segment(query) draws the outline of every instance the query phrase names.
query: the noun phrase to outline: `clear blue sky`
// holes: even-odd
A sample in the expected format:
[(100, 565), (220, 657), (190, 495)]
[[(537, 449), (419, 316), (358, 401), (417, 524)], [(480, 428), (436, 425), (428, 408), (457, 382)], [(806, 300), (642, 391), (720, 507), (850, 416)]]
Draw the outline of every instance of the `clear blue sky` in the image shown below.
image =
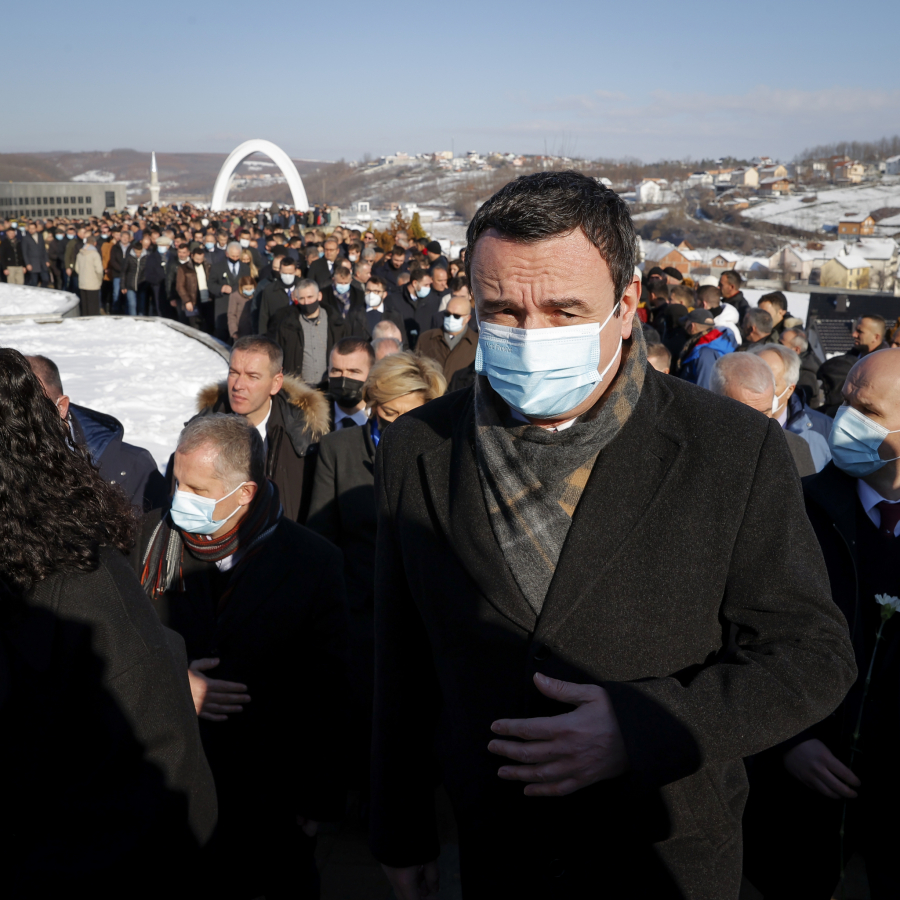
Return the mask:
[(81, 5), (51, 0), (42, 4), (7, 3), (2, 23), (7, 46), (0, 132), (0, 151), (151, 149), (170, 151), (228, 151), (252, 136), (272, 140), (297, 158), (331, 159), (444, 149), (555, 152), (594, 157), (672, 158), (766, 154), (787, 160), (806, 146), (837, 139), (873, 139), (900, 131), (900, 78), (897, 73), (900, 2), (879, 0), (856, 7), (837, 0), (727, 3), (692, 0), (635, 3), (559, 0), (460, 0), (443, 3), (340, 2), (275, 4), (203, 0), (156, 4)]

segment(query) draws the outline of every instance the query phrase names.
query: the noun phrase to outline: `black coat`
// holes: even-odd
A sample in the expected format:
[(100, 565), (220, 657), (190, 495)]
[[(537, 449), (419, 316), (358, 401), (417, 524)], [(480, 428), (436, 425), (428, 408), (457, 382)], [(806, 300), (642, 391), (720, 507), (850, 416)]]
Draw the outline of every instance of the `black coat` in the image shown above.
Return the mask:
[[(376, 575), (376, 672), (371, 833), (374, 855), (386, 865), (407, 866), (437, 857), (438, 843), (432, 815), (435, 774), (439, 770), (454, 806), (472, 897), (507, 895), (564, 898), (589, 895), (601, 877), (611, 896), (737, 898), (741, 871), (740, 820), (747, 789), (742, 757), (784, 740), (834, 710), (856, 674), (845, 623), (831, 599), (822, 557), (805, 513), (799, 484), (779, 424), (740, 404), (648, 369), (641, 400), (617, 437), (598, 457), (581, 498), (540, 617), (536, 618), (513, 578), (488, 521), (474, 454), (472, 389), (445, 396), (400, 418), (385, 432), (376, 461), (376, 493), (379, 511)], [(598, 683), (608, 690), (628, 753), (630, 772), (557, 799), (526, 798), (519, 783), (502, 782), (495, 773), (503, 761), (488, 752), (491, 722), (501, 717), (532, 717), (569, 711), (539, 694), (531, 678), (536, 671), (571, 682)], [(792, 548), (785, 556), (772, 554), (773, 545)]]
[[(344, 325), (344, 335), (360, 337), (372, 341), (372, 334), (369, 326), (365, 302), (351, 307)], [(393, 323), (400, 331), (404, 348), (408, 347), (408, 337), (403, 317), (394, 304), (394, 295), (388, 295), (384, 301), (384, 307), (383, 318)]]
[(126, 256), (122, 271), (120, 288), (135, 291), (146, 288), (146, 271), (151, 251), (143, 252), (139, 258), (132, 248)]
[(41, 232), (36, 232), (34, 236), (26, 233), (21, 240), (22, 253), (25, 265), (31, 265), (34, 272), (45, 272), (47, 267), (48, 257), (47, 250)]
[[(304, 522), (308, 511), (318, 442), (330, 429), (330, 412), (328, 400), (321, 392), (307, 385), (298, 378), (286, 376), (281, 392), (273, 398), (273, 405), (266, 429), (266, 475), (277, 484), (286, 517), (293, 521)], [(198, 415), (220, 412), (231, 413), (226, 382), (208, 386), (201, 391), (198, 398)], [(172, 463), (170, 459), (167, 475), (172, 481)]]
[(124, 442), (124, 428), (118, 420), (104, 413), (71, 404), (69, 408), (76, 441), (86, 446), (102, 478), (112, 484), (118, 484), (135, 507), (142, 513), (161, 507), (165, 504), (167, 494), (166, 483), (149, 451), (143, 448)]
[[(343, 300), (335, 292), (332, 284), (329, 285), (322, 289), (322, 305), (334, 316), (344, 321), (343, 306)], [(365, 291), (357, 287), (355, 284), (351, 283), (349, 294), (350, 304), (348, 311), (348, 316), (354, 307), (365, 304)]]
[(441, 324), (441, 320), (438, 310), (440, 303), (440, 297), (433, 290), (426, 298), (413, 300), (409, 294), (408, 284), (398, 293), (393, 293), (388, 296), (394, 307), (402, 316), (410, 349), (415, 350), (417, 341), (420, 334)]
[(117, 241), (110, 250), (108, 265), (108, 272), (111, 278), (116, 278), (120, 277), (124, 266), (124, 261), (129, 248), (123, 248), (121, 242)]
[[(217, 657), (222, 661), (209, 676), (246, 684), (252, 699), (241, 712), (222, 722), (200, 721), (203, 745), (218, 786), (221, 824), (250, 830), (267, 824), (266, 819), (288, 813), (322, 821), (338, 819), (344, 812), (343, 712), (347, 694), (346, 673), (347, 611), (340, 553), (332, 545), (300, 525), (283, 518), (261, 552), (240, 569), (224, 610), (217, 616), (209, 576), (216, 564), (198, 560), (186, 552), (183, 557), (185, 593), (170, 591), (154, 602), (161, 621), (184, 638), (188, 660)], [(148, 519), (131, 558), (139, 568), (149, 538), (160, 517), (159, 513)]]
[[(298, 307), (291, 305), (278, 310), (270, 319), (268, 325), (268, 335), (280, 345), (284, 353), (284, 371), (300, 378), (302, 370), (305, 338), (300, 321), (300, 313)], [(321, 373), (325, 378), (333, 346), (343, 336), (343, 325), (338, 318), (334, 317), (324, 308), (320, 307), (319, 316), (327, 319), (326, 352), (325, 364), (326, 372)]]
[(374, 487), (375, 447), (368, 424), (342, 428), (325, 436), (320, 443), (307, 525), (343, 551), (345, 577), (350, 608), (372, 610), (374, 597), (375, 544), (377, 522)]
[[(817, 372), (817, 378), (821, 382), (824, 395), (824, 403), (821, 408), (821, 412), (833, 418), (837, 410), (844, 402), (842, 391), (846, 378), (852, 368), (861, 357), (860, 347), (854, 347), (845, 354), (833, 357), (822, 363)], [(888, 347), (887, 343), (883, 343), (874, 350), (882, 350)]]
[(227, 312), (231, 294), (222, 293), (222, 288), (227, 285), (235, 292), (238, 288), (238, 282), (241, 277), (250, 277), (250, 265), (240, 262), (237, 276), (232, 275), (228, 259), (211, 264), (208, 285), (210, 296), (214, 301), (214, 335), (221, 340), (229, 340), (227, 320)]
[(398, 283), (399, 274), (410, 271), (408, 265), (405, 261), (398, 270), (390, 262), (391, 258), (389, 254), (383, 261), (373, 268), (372, 275), (376, 276), (385, 281), (388, 292), (397, 292), (401, 289)]
[(9, 241), (5, 236), (0, 245), (0, 270), (12, 267), (24, 267), (26, 263), (23, 256), (21, 240), (18, 236)]
[(57, 573), (40, 583), (20, 608), (1, 599), (4, 623), (0, 629), (0, 723), (5, 738), (0, 744), (0, 765), (7, 775), (3, 803), (5, 817), (3, 892), (5, 897), (50, 897), (65, 894), (106, 898), (129, 896), (148, 898), (171, 894), (186, 898), (197, 896), (184, 870), (213, 831), (217, 813), (215, 788), (202, 748), (188, 681), (184, 642), (162, 626), (126, 559), (115, 549), (102, 548), (99, 568), (91, 573)]
[[(280, 274), (276, 274), (273, 281), (266, 285), (259, 296), (256, 328), (258, 334), (267, 334), (270, 322), (275, 313), (291, 304), (290, 290), (294, 287), (285, 285), (281, 279)], [(301, 279), (295, 276), (294, 285)]]
[(316, 281), (322, 291), (332, 284), (332, 269), (329, 268), (328, 262), (323, 256), (318, 259), (314, 260), (308, 269), (306, 277)]

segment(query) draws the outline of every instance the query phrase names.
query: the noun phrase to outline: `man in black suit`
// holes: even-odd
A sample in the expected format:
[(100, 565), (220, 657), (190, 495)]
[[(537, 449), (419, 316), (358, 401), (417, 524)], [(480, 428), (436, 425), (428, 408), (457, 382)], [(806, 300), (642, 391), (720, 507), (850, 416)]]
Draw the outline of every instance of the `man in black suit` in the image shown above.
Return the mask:
[(353, 284), (353, 271), (350, 263), (345, 260), (339, 260), (335, 263), (331, 284), (322, 289), (322, 304), (332, 315), (337, 317), (342, 321), (346, 320), (352, 308), (357, 308), (364, 305), (365, 291)]
[(291, 304), (291, 292), (300, 279), (297, 273), (297, 262), (286, 254), (275, 258), (279, 260), (277, 272), (272, 271), (272, 281), (265, 287), (260, 296), (259, 300), (257, 332), (261, 334), (266, 334), (270, 320), (278, 310)]
[(232, 242), (227, 245), (225, 260), (213, 264), (210, 270), (209, 291), (214, 304), (213, 312), (214, 318), (214, 336), (230, 344), (227, 321), (227, 313), (231, 292), (237, 289), (239, 278), (243, 276), (250, 276), (250, 266), (240, 261), (242, 249), (238, 242)]
[[(183, 637), (190, 663), (192, 691), (199, 710), (202, 743), (216, 782), (220, 815), (205, 867), (204, 883), (218, 896), (247, 900), (258, 896), (319, 898), (314, 849), (318, 822), (340, 819), (344, 810), (344, 708), (348, 701), (347, 664), (347, 613), (341, 554), (324, 539), (285, 517), (276, 484), (265, 477), (265, 450), (257, 427), (238, 415), (195, 416), (182, 431), (174, 457), (175, 492), (170, 511), (149, 517), (132, 554), (141, 580), (163, 623)], [(199, 500), (216, 501), (209, 508), (197, 510)]]
[(373, 330), (377, 324), (383, 320), (391, 321), (401, 331), (402, 341), (406, 345), (407, 335), (402, 315), (395, 305), (395, 295), (388, 294), (386, 285), (381, 278), (372, 275), (367, 283), (364, 304), (351, 306), (345, 325), (344, 335), (361, 337), (372, 341)]
[[(641, 287), (634, 273), (635, 232), (626, 206), (614, 192), (578, 173), (546, 173), (518, 178), (481, 206), (469, 227), (466, 259), (481, 326), (477, 383), (402, 416), (384, 431), (377, 456), (376, 666), (372, 785), (371, 843), (401, 900), (436, 892), (438, 845), (434, 814), (434, 782), (441, 777), (455, 809), (466, 898), (570, 898), (602, 895), (711, 900), (738, 897), (741, 874), (741, 813), (747, 789), (742, 758), (786, 739), (833, 711), (856, 675), (846, 624), (829, 597), (827, 578), (780, 425), (755, 411), (649, 368), (640, 328), (632, 329)], [(790, 555), (772, 554), (772, 546), (791, 547)]]
[(310, 264), (307, 273), (307, 277), (316, 281), (322, 290), (331, 285), (334, 266), (339, 256), (339, 243), (335, 238), (330, 237), (325, 240), (323, 245), (324, 255)]
[[(834, 599), (850, 624), (859, 678), (836, 712), (785, 743), (752, 760), (751, 788), (745, 821), (746, 875), (768, 900), (826, 900), (843, 892), (835, 889), (843, 865), (856, 852), (864, 857), (872, 900), (900, 897), (900, 878), (894, 854), (900, 834), (895, 815), (900, 796), (896, 762), (900, 748), (900, 615), (875, 599), (900, 596), (900, 350), (890, 349), (867, 354), (849, 373), (830, 439), (834, 462), (803, 482), (808, 513), (824, 554)], [(865, 684), (871, 666), (871, 683)]]
[(441, 297), (431, 289), (432, 277), (426, 269), (412, 269), (410, 273), (410, 281), (400, 289), (399, 293), (392, 293), (391, 297), (395, 306), (403, 319), (411, 350), (415, 350), (419, 335), (437, 326), (441, 319), (439, 312)]
[(383, 280), (390, 291), (399, 293), (400, 287), (398, 280), (400, 274), (410, 271), (406, 259), (406, 250), (397, 243), (392, 250), (391, 254), (373, 267), (372, 273)]
[(877, 315), (865, 315), (855, 321), (852, 334), (854, 345), (847, 353), (827, 359), (818, 369), (817, 378), (821, 383), (825, 398), (821, 412), (833, 417), (843, 402), (843, 387), (848, 374), (857, 361), (868, 354), (888, 347), (885, 338), (887, 327), (885, 318)]

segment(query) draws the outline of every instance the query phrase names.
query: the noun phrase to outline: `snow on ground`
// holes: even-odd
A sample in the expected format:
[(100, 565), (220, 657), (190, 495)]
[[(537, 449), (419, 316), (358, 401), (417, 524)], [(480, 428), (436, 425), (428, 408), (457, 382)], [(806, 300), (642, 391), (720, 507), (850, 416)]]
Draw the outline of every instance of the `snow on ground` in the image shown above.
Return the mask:
[[(805, 293), (782, 291), (787, 301), (788, 307), (788, 316), (799, 318), (806, 325), (810, 301), (810, 295)], [(762, 295), (773, 292), (768, 290), (742, 288), (742, 292), (751, 306), (757, 306)]]
[(77, 296), (71, 293), (57, 290), (0, 283), (0, 317), (16, 315), (47, 315), (62, 314), (74, 306), (73, 301), (77, 302)]
[(819, 190), (813, 203), (802, 203), (802, 197), (807, 195), (797, 195), (776, 199), (760, 204), (742, 212), (743, 217), (815, 232), (827, 225), (837, 227), (841, 217), (852, 213), (865, 214), (884, 207), (900, 207), (900, 179), (885, 179), (882, 183), (857, 185), (829, 190)]
[(639, 213), (632, 215), (632, 220), (635, 221), (644, 222), (656, 220), (664, 217), (669, 211), (668, 207), (662, 207), (660, 208)]
[(126, 318), (88, 317), (64, 319), (57, 323), (38, 324), (33, 321), (0, 325), (0, 346), (12, 347), (26, 354), (43, 355), (53, 360), (60, 369), (64, 390), (73, 403), (113, 415), (124, 425), (125, 441), (147, 448), (163, 471), (183, 425), (195, 413), (195, 397), (202, 386), (227, 377), (227, 363), (222, 357), (199, 341), (182, 334), (160, 322)]

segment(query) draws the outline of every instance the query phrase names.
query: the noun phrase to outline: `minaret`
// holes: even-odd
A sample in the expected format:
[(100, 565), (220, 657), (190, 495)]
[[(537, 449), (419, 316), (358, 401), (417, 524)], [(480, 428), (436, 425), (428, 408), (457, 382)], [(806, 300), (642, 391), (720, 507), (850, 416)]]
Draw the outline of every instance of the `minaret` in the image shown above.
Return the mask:
[(158, 181), (157, 165), (156, 163), (155, 152), (151, 152), (151, 171), (149, 188), (150, 190), (150, 203), (151, 207), (155, 206), (159, 206), (159, 201), (160, 189)]

